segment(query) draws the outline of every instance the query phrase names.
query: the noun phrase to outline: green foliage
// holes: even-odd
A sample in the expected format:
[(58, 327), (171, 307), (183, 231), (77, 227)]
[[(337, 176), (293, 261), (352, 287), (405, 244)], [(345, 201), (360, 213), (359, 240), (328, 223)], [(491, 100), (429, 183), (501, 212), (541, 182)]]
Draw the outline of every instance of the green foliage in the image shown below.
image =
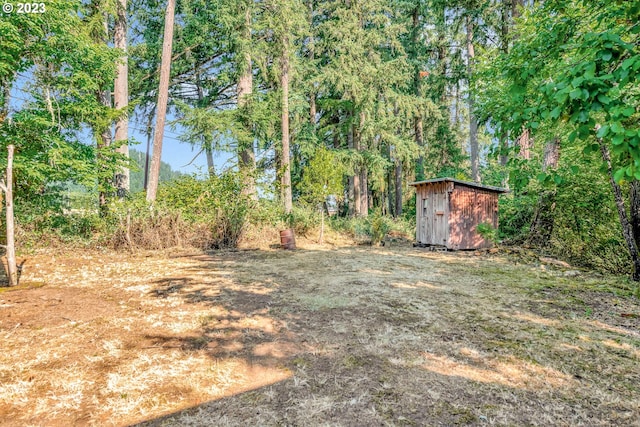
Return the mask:
[(314, 229), (318, 227), (321, 221), (321, 211), (316, 207), (310, 206), (304, 207), (298, 206), (294, 206), (290, 218), (290, 223), (296, 234), (306, 236)]
[(249, 197), (242, 195), (242, 181), (239, 174), (228, 172), (218, 177), (214, 176), (206, 180), (199, 180), (192, 176), (187, 176), (159, 187), (157, 202), (158, 206), (178, 210), (186, 222), (207, 224), (211, 232), (211, 240), (208, 244), (209, 248), (218, 248), (235, 247), (241, 237), (246, 225), (250, 204)]
[(372, 244), (377, 245), (381, 243), (385, 238), (391, 227), (390, 223), (393, 221), (389, 218), (376, 213), (369, 218), (370, 229), (370, 233)]
[(415, 227), (417, 213), (416, 210), (417, 209), (416, 204), (416, 195), (414, 191), (410, 198), (405, 199), (405, 204), (404, 204), (402, 217), (404, 222), (411, 225), (412, 228)]
[(415, 233), (415, 229), (411, 223), (402, 219), (396, 219), (376, 213), (365, 218), (354, 218), (332, 217), (329, 222), (330, 227), (337, 232), (347, 233), (357, 239), (362, 239), (373, 244), (378, 244), (382, 242), (388, 234), (393, 233), (409, 239), (413, 239)]
[(491, 223), (481, 223), (477, 225), (477, 232), (484, 238), (494, 243), (494, 244), (499, 242), (499, 234), (498, 229), (493, 227)]
[(324, 202), (329, 195), (339, 195), (342, 191), (342, 182), (344, 174), (342, 165), (338, 160), (334, 153), (323, 147), (319, 147), (307, 165), (304, 169), (302, 178), (298, 186), (301, 200), (312, 205), (316, 205)]
[[(497, 185), (503, 170), (508, 173), (513, 194), (500, 198), (500, 234), (510, 242), (523, 242), (527, 240), (532, 219), (540, 201), (539, 193), (553, 194), (552, 214), (554, 224), (549, 251), (574, 263), (613, 272), (629, 271), (629, 261), (609, 183), (606, 168), (602, 168), (601, 144), (611, 151), (616, 180), (621, 183), (635, 178), (640, 164), (638, 114), (640, 103), (638, 84), (640, 65), (638, 18), (640, 9), (635, 2), (609, 2), (601, 0), (551, 0), (525, 8), (513, 31), (518, 35), (510, 45), (487, 49), (480, 58), (477, 88), (478, 113), (482, 120), (491, 123), (498, 140), (496, 154), (512, 157), (504, 169), (492, 163), (485, 172)], [(543, 145), (552, 138), (560, 141), (560, 162), (557, 168), (543, 170)], [(518, 156), (518, 145), (507, 141), (515, 140), (526, 128), (535, 140), (531, 161)]]
[(616, 179), (636, 177), (636, 172), (640, 163), (638, 113), (640, 94), (637, 83), (640, 76), (640, 54), (637, 49), (640, 32), (637, 25), (638, 9), (632, 2), (615, 2), (574, 0), (569, 2), (556, 0), (547, 2), (530, 10), (521, 21), (518, 30), (522, 35), (514, 45), (512, 51), (491, 56), (485, 65), (486, 89), (480, 107), (486, 117), (494, 121), (500, 132), (511, 131), (519, 135), (523, 126), (535, 131), (544, 123), (564, 123), (569, 129), (568, 143), (580, 142), (585, 155), (598, 150), (597, 138), (610, 146), (616, 156)]
[(499, 225), (500, 235), (510, 243), (522, 243), (527, 239), (537, 200), (536, 193), (525, 193), (517, 196), (513, 195), (507, 195), (499, 197)]

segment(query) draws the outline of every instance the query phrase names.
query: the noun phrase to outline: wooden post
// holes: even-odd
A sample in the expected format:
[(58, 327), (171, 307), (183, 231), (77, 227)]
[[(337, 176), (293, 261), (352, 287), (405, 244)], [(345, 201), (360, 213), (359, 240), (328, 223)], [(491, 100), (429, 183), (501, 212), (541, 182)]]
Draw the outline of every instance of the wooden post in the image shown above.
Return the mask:
[(13, 171), (14, 145), (10, 144), (8, 147), (8, 153), (6, 175), (6, 182), (4, 190), (6, 194), (6, 221), (7, 243), (6, 251), (7, 265), (7, 274), (9, 282), (9, 286), (14, 286), (18, 284), (17, 265), (16, 261), (15, 248), (14, 218), (13, 195)]
[(318, 242), (320, 244), (324, 243), (323, 242), (324, 234), (324, 202), (320, 205), (321, 219), (321, 227), (320, 234)]

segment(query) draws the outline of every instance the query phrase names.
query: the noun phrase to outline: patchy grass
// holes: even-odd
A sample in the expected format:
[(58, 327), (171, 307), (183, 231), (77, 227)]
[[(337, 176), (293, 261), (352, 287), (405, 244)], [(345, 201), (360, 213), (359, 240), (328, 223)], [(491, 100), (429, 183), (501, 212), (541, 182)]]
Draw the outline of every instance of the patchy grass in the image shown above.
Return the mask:
[(0, 335), (4, 346), (0, 356), (0, 425), (128, 425), (141, 422), (151, 425), (479, 425), (636, 425), (640, 423), (640, 307), (627, 280), (526, 263), (518, 263), (502, 255), (433, 253), (394, 244), (392, 248), (332, 247), (313, 244), (299, 251), (260, 250), (221, 253), (139, 254), (123, 258), (122, 254), (89, 252), (80, 254), (40, 253), (26, 259), (21, 288), (0, 294)]

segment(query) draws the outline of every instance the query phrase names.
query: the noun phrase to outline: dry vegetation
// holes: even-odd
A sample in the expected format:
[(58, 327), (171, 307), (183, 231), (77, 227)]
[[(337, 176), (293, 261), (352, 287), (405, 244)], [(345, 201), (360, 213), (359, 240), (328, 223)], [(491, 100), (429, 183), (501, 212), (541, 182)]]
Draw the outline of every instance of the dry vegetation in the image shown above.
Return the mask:
[(0, 291), (0, 425), (128, 425), (142, 421), (152, 425), (558, 425), (640, 425), (640, 304), (626, 295), (625, 281), (566, 271), (559, 267), (516, 263), (500, 255), (433, 253), (407, 247), (308, 247), (297, 251), (263, 250), (202, 254), (122, 254), (93, 252), (70, 254), (39, 253), (26, 258), (21, 288)]

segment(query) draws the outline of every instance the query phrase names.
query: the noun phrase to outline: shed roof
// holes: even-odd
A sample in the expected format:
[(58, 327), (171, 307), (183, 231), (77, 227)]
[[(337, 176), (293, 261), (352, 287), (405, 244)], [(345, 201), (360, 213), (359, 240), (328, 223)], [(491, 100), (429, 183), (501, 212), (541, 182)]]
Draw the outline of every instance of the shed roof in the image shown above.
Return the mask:
[(452, 182), (471, 187), (478, 188), (499, 193), (506, 193), (510, 191), (504, 188), (484, 185), (473, 182), (470, 182), (446, 177), (444, 178), (438, 178), (410, 183), (409, 185), (418, 187), (419, 185), (428, 184), (442, 182)]

